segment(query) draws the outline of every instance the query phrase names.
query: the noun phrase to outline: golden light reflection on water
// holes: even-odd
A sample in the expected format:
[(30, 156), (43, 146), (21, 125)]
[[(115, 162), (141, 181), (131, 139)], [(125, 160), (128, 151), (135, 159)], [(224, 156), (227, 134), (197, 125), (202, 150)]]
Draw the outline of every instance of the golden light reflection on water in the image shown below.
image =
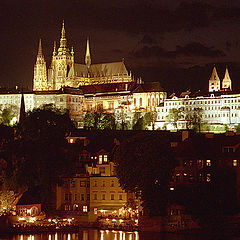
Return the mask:
[(75, 240), (79, 239), (86, 240), (139, 240), (139, 237), (138, 232), (129, 232), (117, 231), (111, 230), (113, 231), (105, 230), (84, 230), (77, 233), (61, 233), (61, 232), (50, 234), (45, 233), (39, 234), (26, 234), (16, 235), (8, 239), (19, 240), (46, 240), (44, 239), (53, 240)]

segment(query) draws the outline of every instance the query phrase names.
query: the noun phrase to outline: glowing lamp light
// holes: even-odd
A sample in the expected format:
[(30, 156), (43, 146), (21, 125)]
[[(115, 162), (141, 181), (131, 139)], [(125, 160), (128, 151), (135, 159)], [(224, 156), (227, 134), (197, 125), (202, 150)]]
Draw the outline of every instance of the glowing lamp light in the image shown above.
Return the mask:
[(170, 191), (174, 191), (174, 187), (170, 187)]
[(23, 221), (26, 220), (24, 217), (19, 217), (19, 221)]
[(119, 222), (121, 223), (125, 220), (120, 219)]
[(112, 219), (113, 222), (116, 222), (116, 219)]

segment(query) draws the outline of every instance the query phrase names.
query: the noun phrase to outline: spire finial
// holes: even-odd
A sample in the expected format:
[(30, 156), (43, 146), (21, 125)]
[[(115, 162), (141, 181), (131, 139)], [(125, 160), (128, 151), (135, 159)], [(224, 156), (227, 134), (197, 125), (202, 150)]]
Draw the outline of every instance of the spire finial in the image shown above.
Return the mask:
[(63, 19), (62, 26), (62, 33), (61, 31), (62, 34), (61, 38), (65, 38), (65, 28), (64, 21)]
[(64, 21), (63, 19), (61, 34), (60, 45), (60, 49), (66, 49), (67, 45), (66, 35), (65, 30), (65, 26)]
[(85, 58), (85, 63), (87, 66), (89, 68), (91, 64), (90, 50), (89, 41), (89, 36), (87, 39), (86, 53)]
[(38, 55), (38, 56), (42, 56), (43, 54), (42, 50), (41, 37), (39, 41)]

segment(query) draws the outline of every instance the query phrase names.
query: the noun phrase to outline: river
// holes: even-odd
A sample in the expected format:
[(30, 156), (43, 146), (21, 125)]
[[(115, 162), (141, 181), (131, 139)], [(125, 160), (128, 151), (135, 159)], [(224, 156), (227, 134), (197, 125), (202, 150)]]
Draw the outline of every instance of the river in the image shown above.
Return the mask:
[(141, 233), (143, 232), (128, 232), (118, 231), (100, 230), (88, 229), (84, 229), (76, 233), (54, 233), (50, 234), (46, 233), (34, 234), (26, 234), (4, 235), (0, 235), (0, 240), (58, 240), (211, 240), (239, 240), (240, 237), (223, 237), (225, 236), (212, 237), (208, 235), (204, 235), (180, 234), (175, 234), (171, 233), (167, 234), (163, 234), (150, 232)]

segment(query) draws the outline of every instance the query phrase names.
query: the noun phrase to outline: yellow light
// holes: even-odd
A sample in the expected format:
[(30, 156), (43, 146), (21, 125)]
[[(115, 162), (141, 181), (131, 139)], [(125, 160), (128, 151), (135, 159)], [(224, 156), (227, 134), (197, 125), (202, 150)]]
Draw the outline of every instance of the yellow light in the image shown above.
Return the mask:
[(26, 220), (24, 217), (19, 217), (19, 221), (23, 221)]
[(174, 187), (170, 187), (170, 190), (173, 191), (174, 191)]
[(125, 220), (120, 219), (119, 222), (121, 223)]
[(53, 220), (49, 219), (48, 218), (48, 222), (51, 222)]
[(112, 219), (113, 222), (116, 222), (116, 219)]
[(109, 221), (108, 217), (107, 219), (106, 217), (106, 221)]

